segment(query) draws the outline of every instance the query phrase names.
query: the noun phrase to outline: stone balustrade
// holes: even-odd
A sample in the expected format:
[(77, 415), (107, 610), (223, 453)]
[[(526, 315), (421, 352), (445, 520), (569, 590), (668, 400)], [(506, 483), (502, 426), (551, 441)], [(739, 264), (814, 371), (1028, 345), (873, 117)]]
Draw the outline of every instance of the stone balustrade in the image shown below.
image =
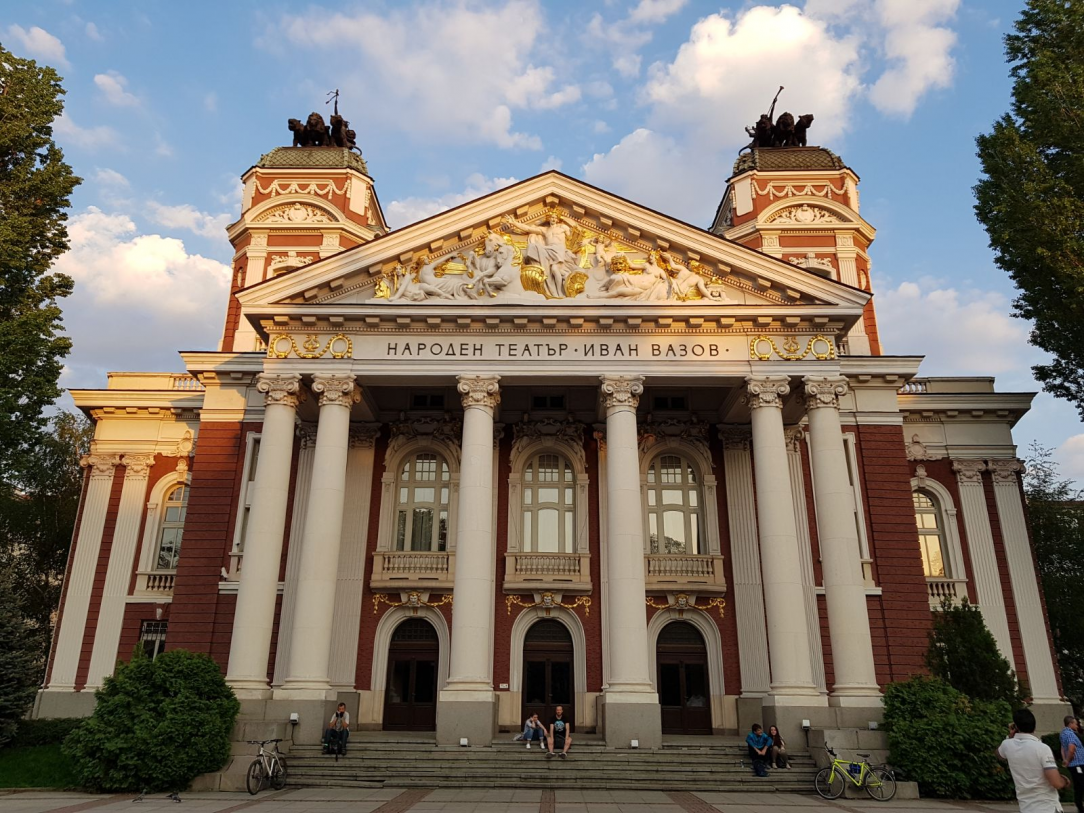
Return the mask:
[(504, 585), (505, 592), (514, 593), (535, 590), (548, 589), (574, 593), (590, 593), (590, 558), (588, 554), (564, 553), (507, 553), (506, 558), (506, 567)]
[(704, 555), (646, 555), (645, 559), (646, 575), (646, 585), (648, 590), (664, 590), (687, 589), (706, 594), (725, 593), (727, 587), (723, 569), (723, 557)]
[(371, 580), (371, 586), (373, 590), (390, 589), (422, 588), (431, 589), (451, 589), (454, 583), (455, 565), (455, 554), (448, 552), (380, 551), (374, 553)]

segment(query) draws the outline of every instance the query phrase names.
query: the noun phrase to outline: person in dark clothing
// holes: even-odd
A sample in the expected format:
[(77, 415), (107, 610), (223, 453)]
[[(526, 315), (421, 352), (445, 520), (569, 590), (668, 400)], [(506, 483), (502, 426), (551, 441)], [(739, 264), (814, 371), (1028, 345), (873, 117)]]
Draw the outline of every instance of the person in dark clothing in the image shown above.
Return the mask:
[(768, 728), (768, 736), (772, 738), (773, 743), (769, 750), (769, 763), (771, 767), (783, 769), (789, 768), (788, 755), (785, 742), (781, 736), (777, 727), (773, 725)]
[(762, 726), (753, 723), (751, 730), (746, 739), (748, 753), (755, 772), (761, 774), (757, 769), (758, 762), (766, 767), (770, 759), (770, 750), (773, 744), (772, 738), (763, 732)]
[(559, 752), (558, 757), (565, 759), (571, 745), (572, 734), (571, 723), (563, 718), (563, 706), (557, 706), (555, 710), (555, 718), (549, 729), (548, 749), (547, 758), (552, 758), (556, 748)]

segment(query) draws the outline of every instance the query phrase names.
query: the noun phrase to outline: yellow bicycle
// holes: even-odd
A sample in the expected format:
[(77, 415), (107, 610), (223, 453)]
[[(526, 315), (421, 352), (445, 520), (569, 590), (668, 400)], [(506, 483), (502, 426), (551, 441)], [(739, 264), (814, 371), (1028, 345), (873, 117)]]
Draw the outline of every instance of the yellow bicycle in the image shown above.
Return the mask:
[(825, 745), (825, 749), (832, 758), (832, 765), (821, 769), (817, 774), (815, 780), (815, 789), (820, 796), (826, 799), (835, 799), (842, 795), (846, 782), (850, 782), (856, 787), (865, 789), (869, 796), (878, 801), (887, 801), (893, 798), (896, 792), (896, 781), (892, 771), (882, 766), (871, 766), (867, 760), (870, 754), (859, 753), (860, 761), (841, 760), (830, 747)]

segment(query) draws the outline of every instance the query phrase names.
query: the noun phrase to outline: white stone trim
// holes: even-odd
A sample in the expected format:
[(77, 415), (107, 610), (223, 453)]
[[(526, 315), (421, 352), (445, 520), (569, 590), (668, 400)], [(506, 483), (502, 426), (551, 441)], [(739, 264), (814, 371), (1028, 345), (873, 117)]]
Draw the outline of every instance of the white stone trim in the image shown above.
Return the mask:
[(508, 552), (521, 552), (523, 543), (522, 523), (523, 469), (537, 455), (547, 453), (557, 454), (569, 462), (573, 470), (575, 495), (574, 514), (574, 549), (568, 553), (589, 553), (589, 511), (588, 504), (590, 480), (587, 474), (583, 444), (575, 444), (557, 437), (543, 437), (523, 442), (519, 440), (513, 444), (509, 460), (507, 547)]
[(587, 647), (585, 632), (580, 619), (574, 612), (562, 607), (551, 607), (548, 616), (542, 607), (525, 608), (516, 618), (512, 626), (511, 635), (509, 679), (509, 690), (515, 698), (521, 698), (522, 689), (524, 648), (526, 634), (536, 621), (548, 618), (558, 621), (568, 629), (573, 643), (573, 659), (575, 690), (575, 702), (576, 716), (573, 723), (578, 729), (588, 725), (586, 658)]
[(375, 722), (382, 722), (383, 698), (385, 690), (390, 647), (395, 630), (402, 622), (415, 617), (424, 619), (434, 626), (438, 639), (438, 691), (443, 690), (448, 680), (450, 661), (450, 631), (443, 615), (436, 609), (425, 606), (416, 608), (400, 607), (390, 608), (381, 618), (375, 631), (371, 679), (371, 689), (374, 695), (374, 712)]
[(685, 609), (681, 615), (677, 609), (661, 609), (654, 614), (648, 623), (648, 642), (653, 663), (655, 668), (651, 670), (651, 681), (653, 688), (657, 691), (658, 658), (657, 651), (658, 638), (665, 626), (672, 622), (680, 621), (690, 623), (703, 635), (708, 661), (708, 675), (709, 679), (712, 727), (717, 730), (725, 728), (724, 702), (725, 688), (721, 633), (717, 625), (701, 611), (693, 609)]
[(425, 435), (410, 439), (392, 451), (390, 444), (384, 463), (384, 472), (381, 479), (380, 519), (378, 528), (377, 551), (395, 552), (394, 532), (395, 528), (395, 517), (398, 506), (398, 474), (407, 459), (419, 453), (428, 452), (439, 454), (449, 468), (448, 537), (446, 551), (450, 554), (456, 550), (457, 532), (458, 500), (460, 477), (460, 449), (448, 441), (433, 436)]
[(947, 554), (949, 570), (947, 578), (957, 580), (963, 593), (959, 598), (968, 598), (965, 567), (956, 506), (950, 491), (938, 481), (928, 477), (915, 477), (910, 480), (912, 491), (930, 491), (937, 501), (939, 517), (942, 523), (943, 534), (946, 550), (942, 554)]
[(787, 455), (799, 551), (799, 562), (801, 570), (803, 598), (805, 605), (812, 674), (816, 687), (821, 694), (827, 694), (827, 690), (821, 634), (819, 606), (817, 599), (818, 592), (813, 565), (812, 547), (800, 444), (803, 433), (799, 431), (799, 438), (794, 438), (788, 432)]
[(665, 454), (678, 455), (689, 460), (696, 470), (700, 492), (705, 548), (702, 554), (720, 556), (721, 550), (716, 477), (712, 472), (714, 465), (706, 443), (686, 440), (679, 437), (660, 436), (641, 452), (641, 500), (643, 511), (645, 554), (649, 554), (647, 489), (647, 473), (653, 461)]
[(140, 551), (138, 571), (153, 571), (157, 558), (159, 535), (163, 521), (165, 498), (174, 486), (183, 483), (189, 487), (191, 483), (191, 472), (172, 471), (159, 479), (151, 489), (145, 506), (146, 518)]

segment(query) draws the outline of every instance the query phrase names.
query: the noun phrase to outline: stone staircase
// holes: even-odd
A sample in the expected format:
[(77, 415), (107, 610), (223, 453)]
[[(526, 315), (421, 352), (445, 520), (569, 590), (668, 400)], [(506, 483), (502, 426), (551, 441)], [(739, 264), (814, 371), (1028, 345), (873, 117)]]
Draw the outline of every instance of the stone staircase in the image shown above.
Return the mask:
[(535, 745), (530, 751), (507, 735), (485, 749), (437, 746), (432, 735), (382, 732), (356, 732), (351, 739), (349, 753), (340, 759), (321, 754), (319, 746), (292, 746), (288, 757), (290, 786), (375, 788), (384, 787), (614, 789), (813, 792), (814, 762), (808, 753), (794, 754), (793, 769), (770, 771), (768, 778), (756, 778), (748, 763), (744, 742), (736, 737), (666, 737), (661, 750), (607, 749), (600, 737), (577, 735), (569, 759), (547, 759)]

